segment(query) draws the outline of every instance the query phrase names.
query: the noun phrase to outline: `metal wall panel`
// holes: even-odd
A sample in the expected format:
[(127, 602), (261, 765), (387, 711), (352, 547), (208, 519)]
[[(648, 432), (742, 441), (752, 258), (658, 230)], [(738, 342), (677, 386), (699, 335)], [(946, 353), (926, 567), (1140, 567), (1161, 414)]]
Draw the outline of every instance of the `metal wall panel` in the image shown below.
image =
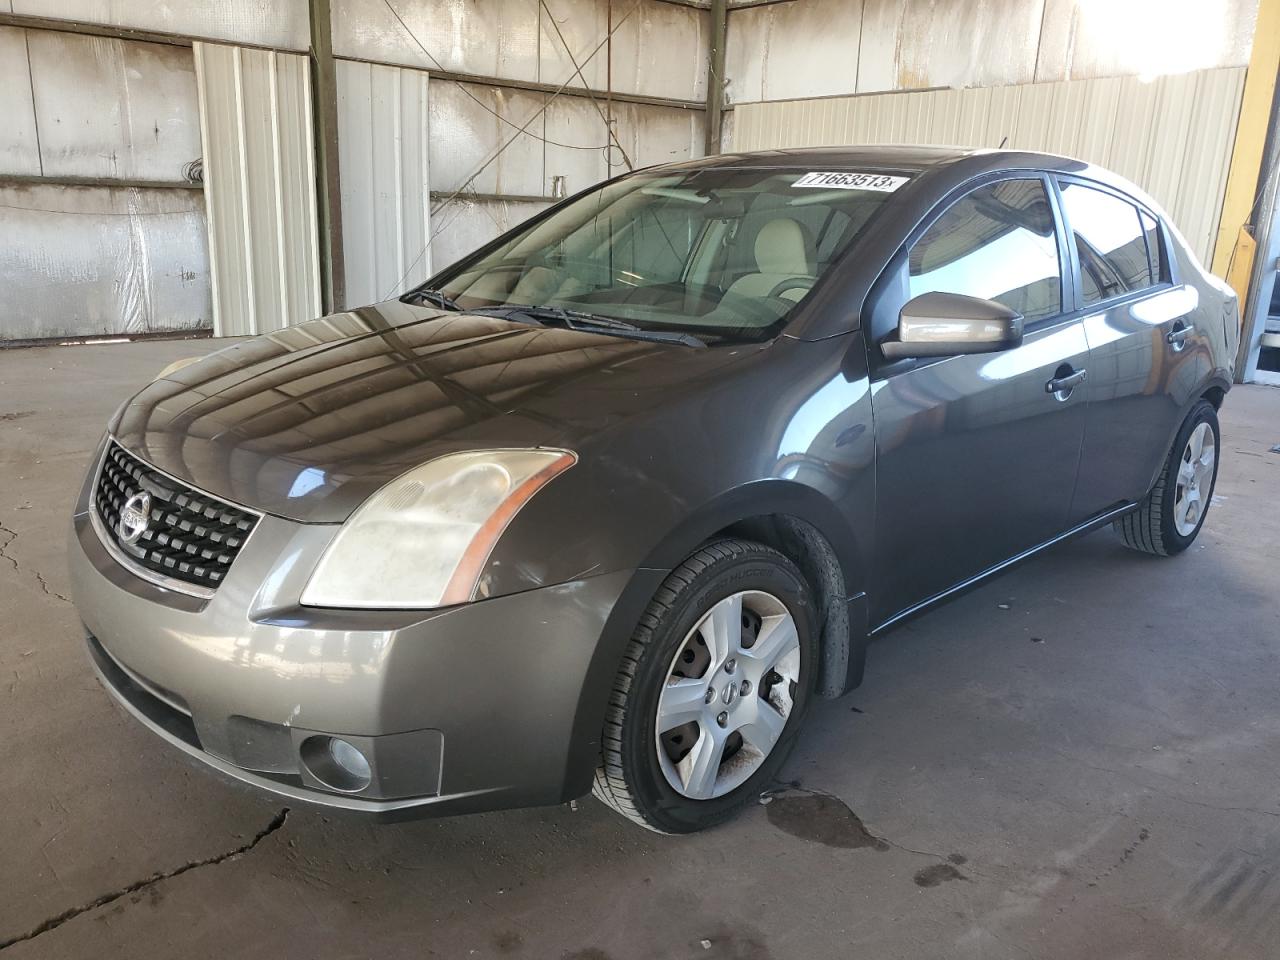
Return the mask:
[(851, 93), (857, 91), (858, 54), (862, 21), (862, 0), (834, 3), (823, 0), (810, 0), (797, 4), (775, 4), (729, 11), (726, 44), (726, 98), (731, 103)]
[(432, 255), (428, 248), (429, 224), (428, 76), (422, 71), (339, 61), (337, 73), (339, 134), (346, 299), (351, 306), (375, 302), (425, 279), (431, 272)]
[(190, 0), (178, 4), (168, 0), (11, 0), (13, 13), (172, 33), (187, 36), (305, 51), (309, 44), (308, 6), (306, 0)]
[[(603, 90), (608, 86), (606, 50), (592, 53), (608, 33), (609, 0), (546, 0), (556, 23), (551, 25), (537, 0), (390, 0), (394, 14), (383, 0), (349, 0), (335, 9), (333, 44), (337, 56), (383, 61), (421, 69), (432, 68), (504, 79), (584, 86), (555, 29), (559, 28), (586, 77), (585, 86)], [(614, 0), (613, 87), (618, 92), (699, 100), (705, 97), (707, 10), (643, 0), (632, 13), (633, 3)], [(417, 45), (421, 43), (436, 61), (434, 65)]]
[(33, 91), (41, 174), (47, 176), (181, 182), (183, 166), (201, 155), (198, 102), (192, 50), (183, 47), (40, 30), (28, 30), (26, 38), (30, 64), (30, 79), (23, 82), (29, 94)]
[(867, 0), (857, 67), (859, 92), (950, 86), (977, 86), (1032, 82), (1044, 0), (953, 0), (944, 4), (929, 0)]
[[(564, 176), (567, 192), (575, 192), (625, 168), (621, 155), (610, 143), (607, 127), (600, 115), (606, 104), (582, 98), (556, 97), (532, 92), (440, 81), (432, 84), (429, 111), (432, 190), (448, 192), (467, 184), (467, 189), (478, 193), (549, 197), (554, 176)], [(703, 113), (672, 107), (616, 102), (611, 104), (620, 143), (635, 165), (684, 159), (701, 154)], [(509, 139), (513, 142), (469, 184), (468, 180)], [(523, 134), (518, 131), (532, 117)]]
[[(695, 100), (706, 99), (708, 10), (645, 0), (632, 12), (633, 4), (624, 0), (612, 0), (613, 22), (617, 27), (612, 39), (612, 88), (615, 92)], [(601, 91), (609, 86), (607, 49), (593, 53), (609, 32), (609, 0), (547, 0), (548, 7), (586, 78), (586, 85)], [(574, 66), (553, 25), (544, 22), (540, 47), (541, 80), (558, 85), (574, 73)]]
[(39, 175), (41, 171), (26, 40), (26, 31), (18, 28), (0, 27), (0, 115), (6, 119), (0, 127), (0, 173), (24, 175)]
[[(469, 199), (472, 194), (503, 194), (520, 197), (550, 197), (554, 178), (564, 176), (566, 193), (572, 194), (626, 170), (621, 151), (609, 146), (608, 133), (595, 104), (583, 98), (556, 97), (523, 135), (516, 128), (541, 108), (547, 97), (539, 94), (438, 81), (431, 85), (429, 152), (432, 190), (449, 195), (467, 184), (460, 198), (441, 209), (442, 199), (433, 204), (431, 258), (435, 272), (542, 208), (546, 204)], [(612, 107), (621, 146), (635, 167), (677, 161), (702, 154), (703, 114), (678, 108), (615, 102)], [(512, 135), (516, 140), (468, 185), (466, 180)], [(343, 162), (344, 188), (354, 174)], [(489, 110), (478, 105), (467, 93), (481, 100)], [(490, 110), (511, 121), (499, 120)]]
[[(441, 82), (432, 85), (429, 109), (430, 139), (430, 165), (433, 177), (432, 189), (449, 192), (458, 188), (510, 138), (516, 139), (469, 184), (476, 192), (544, 195), (542, 162), (544, 145), (536, 138), (542, 131), (542, 116), (529, 126), (527, 134), (518, 134), (519, 128), (544, 105), (545, 94), (478, 85)], [(600, 134), (593, 129), (588, 136), (598, 139)]]
[[(636, 168), (661, 163), (670, 163), (703, 156), (704, 150), (704, 128), (705, 118), (703, 113), (680, 109), (614, 102), (613, 109), (617, 122), (618, 138)], [(602, 176), (613, 176), (626, 171), (615, 149), (608, 153), (608, 169)], [(583, 118), (584, 127), (590, 118)], [(577, 185), (569, 182), (570, 190)]]
[(1257, 0), (1063, 0), (1037, 0), (1045, 5), (1035, 76), (1037, 82), (1117, 76), (1153, 77), (1227, 66), (1247, 66), (1256, 20)]
[(1212, 68), (1247, 65), (1258, 0), (947, 0), (805, 0), (801, 3), (780, 3), (729, 10), (727, 45), (728, 98), (733, 103), (946, 87), (1000, 86), (1118, 76), (1155, 77)]
[(53, 338), (195, 330), (209, 327), (211, 307), (203, 196), (197, 189), (77, 187), (58, 185), (0, 186), (0, 272), (4, 285), (4, 306), (0, 310), (0, 330), (4, 339)]
[(1229, 68), (1165, 77), (1146, 84), (1137, 78), (1107, 79), (738, 105), (734, 112), (733, 150), (828, 144), (889, 143), (937, 144), (1037, 150), (1070, 155), (1105, 166), (1135, 181), (1163, 205), (1203, 261), (1210, 255), (1221, 208), (1245, 74), (1244, 68)]
[(310, 86), (307, 57), (197, 42), (194, 47), (200, 101), (213, 294), (215, 335), (230, 336), (263, 332), (312, 318), (321, 312)]
[[(539, 55), (538, 0), (489, 0), (483, 4), (464, 0), (390, 0), (394, 14), (383, 0), (347, 0), (335, 8), (333, 22), (333, 47), (335, 55), (395, 63), (419, 69), (430, 68), (508, 79), (538, 80)], [(440, 66), (429, 61), (417, 44), (421, 43)], [(404, 20), (403, 27), (395, 14)]]
[(506, 231), (545, 208), (547, 203), (460, 199), (436, 213), (432, 220), (431, 253), (435, 270), (439, 271)]

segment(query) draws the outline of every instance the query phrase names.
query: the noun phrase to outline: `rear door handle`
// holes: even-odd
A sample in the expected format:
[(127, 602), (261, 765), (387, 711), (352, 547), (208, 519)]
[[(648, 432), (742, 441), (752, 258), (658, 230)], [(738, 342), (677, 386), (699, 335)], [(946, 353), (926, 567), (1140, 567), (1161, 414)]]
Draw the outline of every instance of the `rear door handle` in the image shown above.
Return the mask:
[(1180, 320), (1177, 326), (1166, 335), (1166, 341), (1171, 345), (1179, 346), (1184, 344), (1188, 336), (1194, 332), (1194, 327), (1190, 325), (1183, 325)]
[(1052, 394), (1068, 391), (1083, 382), (1087, 379), (1087, 370), (1081, 369), (1068, 375), (1049, 380), (1045, 386), (1046, 392)]

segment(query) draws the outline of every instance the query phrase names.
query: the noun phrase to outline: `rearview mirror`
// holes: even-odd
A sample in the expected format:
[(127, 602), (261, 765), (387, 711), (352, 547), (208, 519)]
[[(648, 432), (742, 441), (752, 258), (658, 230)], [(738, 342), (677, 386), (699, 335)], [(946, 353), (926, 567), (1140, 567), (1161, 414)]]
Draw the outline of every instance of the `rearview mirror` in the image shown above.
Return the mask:
[(907, 303), (900, 312), (897, 338), (881, 342), (882, 353), (888, 360), (993, 352), (1020, 346), (1022, 341), (1023, 319), (1017, 312), (995, 301), (951, 293), (932, 292), (920, 295)]

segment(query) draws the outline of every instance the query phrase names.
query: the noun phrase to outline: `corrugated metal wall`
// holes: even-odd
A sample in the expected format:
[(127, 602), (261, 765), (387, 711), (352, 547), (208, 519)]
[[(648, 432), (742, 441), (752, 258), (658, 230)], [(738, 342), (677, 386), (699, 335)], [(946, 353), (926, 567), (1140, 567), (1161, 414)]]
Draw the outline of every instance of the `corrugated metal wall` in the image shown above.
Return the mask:
[(422, 281), (431, 274), (432, 252), (427, 246), (430, 233), (430, 165), (428, 141), (428, 75), (420, 71), (361, 63), (339, 62), (337, 71), (343, 235), (347, 301), (353, 305), (383, 300), (391, 293)]
[(1030, 149), (1070, 155), (1108, 167), (1139, 184), (1164, 206), (1202, 259), (1209, 260), (1221, 207), (1244, 79), (1244, 68), (1227, 68), (1161, 78), (1147, 84), (1135, 77), (746, 104), (735, 107), (731, 145), (736, 151), (825, 144), (910, 143)]
[(315, 317), (321, 311), (309, 61), (303, 56), (196, 42), (194, 50), (199, 93), (212, 282), (214, 335), (229, 336), (264, 332)]

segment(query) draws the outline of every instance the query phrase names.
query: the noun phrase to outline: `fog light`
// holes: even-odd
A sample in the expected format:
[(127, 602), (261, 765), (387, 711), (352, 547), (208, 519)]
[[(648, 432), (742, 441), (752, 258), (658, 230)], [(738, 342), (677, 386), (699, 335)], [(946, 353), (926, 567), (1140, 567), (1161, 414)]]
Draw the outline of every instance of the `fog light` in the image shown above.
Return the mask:
[(359, 792), (370, 785), (372, 774), (371, 765), (366, 757), (356, 746), (341, 738), (322, 736), (310, 736), (301, 744), (300, 757), (310, 773), (319, 781), (332, 789), (344, 792)]
[(371, 777), (371, 769), (368, 761), (358, 748), (341, 738), (334, 738), (329, 741), (329, 748), (330, 754), (335, 763), (346, 772), (356, 779), (368, 783)]

